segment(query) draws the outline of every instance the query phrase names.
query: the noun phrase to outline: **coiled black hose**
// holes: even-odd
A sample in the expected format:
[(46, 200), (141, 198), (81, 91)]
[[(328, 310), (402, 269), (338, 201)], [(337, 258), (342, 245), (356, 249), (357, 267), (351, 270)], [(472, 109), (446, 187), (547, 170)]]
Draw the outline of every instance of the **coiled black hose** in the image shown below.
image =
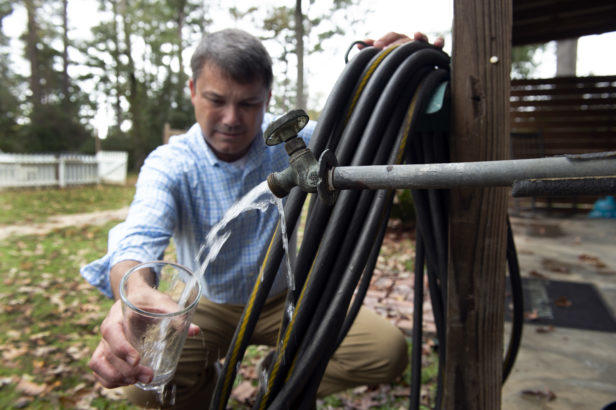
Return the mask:
[[(317, 198), (312, 201), (302, 243), (294, 265), (295, 288), (289, 292), (278, 344), (254, 408), (310, 408), (315, 401), (316, 393), (329, 359), (350, 328), (366, 293), (385, 231), (393, 196), (393, 191), (348, 191), (341, 192), (334, 206), (330, 207)], [(436, 88), (448, 80), (449, 57), (426, 43), (414, 42), (380, 51), (369, 46), (356, 55), (345, 68), (326, 104), (309, 146), (317, 158), (325, 148), (334, 149), (340, 165), (393, 164), (403, 162), (447, 162), (447, 132), (417, 131), (417, 127)], [(415, 304), (423, 302), (423, 264), (427, 263), (428, 280), (439, 342), (439, 377), (436, 402), (440, 403), (445, 355), (445, 313), (447, 261), (447, 192), (431, 190), (413, 192), (418, 219)], [(229, 348), (211, 405), (211, 409), (224, 409), (236, 372), (283, 256), (280, 229), (273, 237), (251, 296)], [(415, 325), (413, 332), (411, 407), (418, 408), (421, 364), (421, 325)], [(291, 193), (285, 206), (286, 220), (289, 232), (294, 229), (306, 196), (295, 187)], [(421, 324), (421, 305), (415, 307), (414, 323)]]

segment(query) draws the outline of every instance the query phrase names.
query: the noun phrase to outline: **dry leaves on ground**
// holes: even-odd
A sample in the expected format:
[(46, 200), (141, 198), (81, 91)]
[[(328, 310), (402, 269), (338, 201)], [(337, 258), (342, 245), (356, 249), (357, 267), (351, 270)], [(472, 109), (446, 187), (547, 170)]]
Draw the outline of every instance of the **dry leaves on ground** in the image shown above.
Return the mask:
[(547, 389), (542, 390), (538, 389), (531, 389), (527, 390), (523, 390), (522, 393), (524, 396), (533, 397), (546, 400), (548, 401), (552, 401), (556, 399), (556, 394), (551, 391)]

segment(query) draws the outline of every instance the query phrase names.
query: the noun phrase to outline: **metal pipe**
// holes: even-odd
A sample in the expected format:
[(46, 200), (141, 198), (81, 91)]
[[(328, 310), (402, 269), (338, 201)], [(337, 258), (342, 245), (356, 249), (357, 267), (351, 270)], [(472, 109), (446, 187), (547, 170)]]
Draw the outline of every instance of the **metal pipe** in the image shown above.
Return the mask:
[(399, 165), (357, 166), (334, 167), (330, 170), (329, 185), (330, 190), (353, 189), (444, 189), (470, 187), (505, 186), (512, 186), (515, 181), (529, 179), (616, 176), (616, 151), (596, 154), (576, 155), (531, 159), (428, 164)]

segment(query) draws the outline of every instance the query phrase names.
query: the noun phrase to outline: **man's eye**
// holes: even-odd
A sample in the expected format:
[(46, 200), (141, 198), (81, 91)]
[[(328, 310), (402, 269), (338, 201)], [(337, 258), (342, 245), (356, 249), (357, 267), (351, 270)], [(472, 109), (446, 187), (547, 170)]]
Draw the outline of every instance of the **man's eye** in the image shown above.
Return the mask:
[(217, 106), (224, 105), (224, 100), (213, 98), (206, 97), (207, 100), (212, 104)]

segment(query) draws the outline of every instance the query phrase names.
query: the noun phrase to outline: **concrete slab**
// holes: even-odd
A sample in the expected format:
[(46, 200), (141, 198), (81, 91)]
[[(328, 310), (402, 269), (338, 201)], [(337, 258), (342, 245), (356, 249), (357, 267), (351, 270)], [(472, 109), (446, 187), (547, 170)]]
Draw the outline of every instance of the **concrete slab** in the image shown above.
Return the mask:
[[(616, 333), (540, 326), (526, 323), (524, 329), (521, 349), (511, 375), (503, 389), (503, 409), (599, 409), (616, 400)], [(511, 218), (522, 276), (529, 277), (543, 277), (553, 280), (592, 283), (597, 289), (608, 306), (616, 314), (616, 220), (590, 219), (580, 216), (563, 219), (534, 216), (524, 218)]]
[(502, 408), (510, 410), (543, 409), (601, 409), (609, 403), (616, 400), (616, 333), (596, 332), (562, 328), (546, 329), (540, 326), (527, 324), (524, 328), (522, 346), (511, 374), (503, 389)]

